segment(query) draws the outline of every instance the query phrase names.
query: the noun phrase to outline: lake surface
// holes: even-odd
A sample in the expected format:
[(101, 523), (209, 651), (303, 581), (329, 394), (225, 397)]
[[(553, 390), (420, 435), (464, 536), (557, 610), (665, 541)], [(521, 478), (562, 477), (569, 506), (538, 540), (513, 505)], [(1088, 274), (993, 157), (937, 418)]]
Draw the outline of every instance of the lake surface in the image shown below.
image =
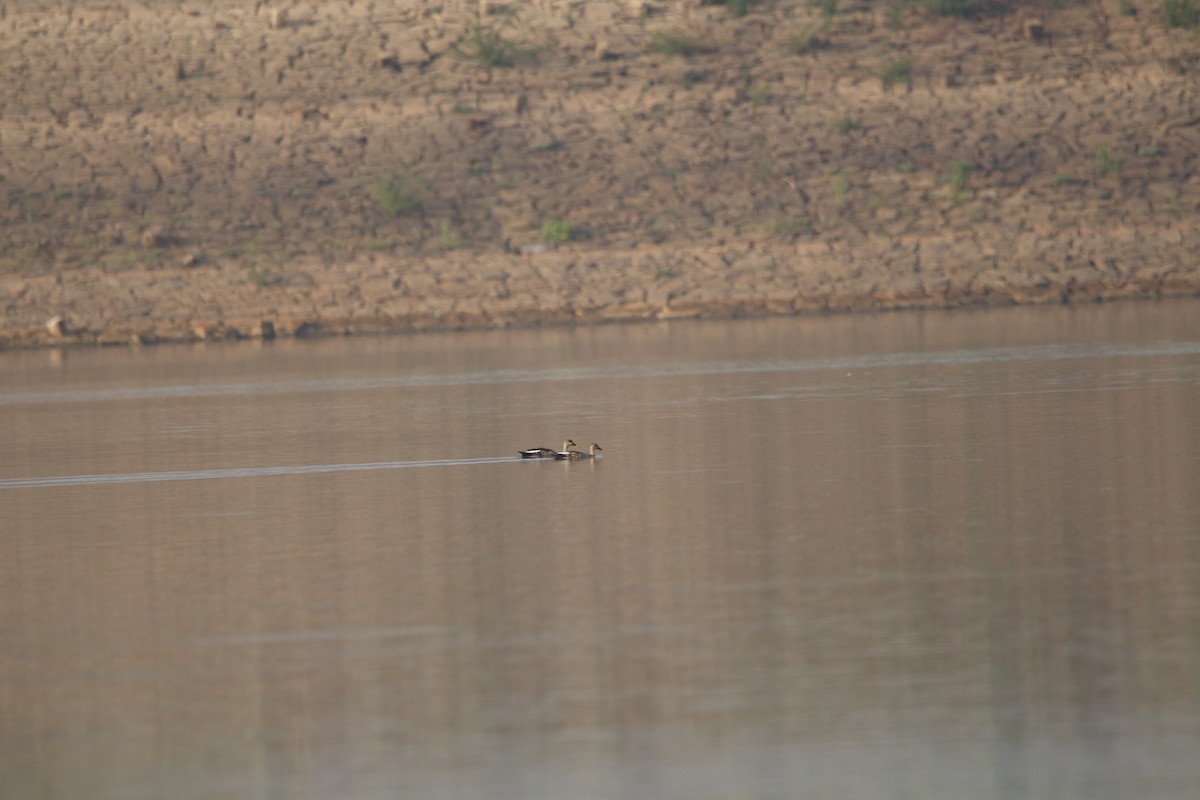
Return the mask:
[[(121, 350), (0, 353), (0, 796), (17, 798), (688, 798), (1190, 798), (1200, 782), (1200, 304), (1131, 303), (1092, 307), (830, 317)], [(522, 462), (516, 450), (569, 438), (605, 448), (599, 462)]]

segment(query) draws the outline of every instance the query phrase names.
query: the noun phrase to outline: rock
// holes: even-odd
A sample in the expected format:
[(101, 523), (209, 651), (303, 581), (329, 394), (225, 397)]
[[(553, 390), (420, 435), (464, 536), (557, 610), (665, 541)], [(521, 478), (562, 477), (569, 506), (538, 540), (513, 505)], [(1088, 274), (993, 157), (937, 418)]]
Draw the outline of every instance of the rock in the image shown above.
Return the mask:
[(256, 337), (265, 340), (271, 340), (275, 339), (276, 335), (274, 323), (269, 320), (261, 320), (252, 332)]
[(51, 335), (59, 337), (66, 335), (68, 332), (68, 327), (64, 318), (60, 315), (55, 315), (48, 320), (45, 324), (46, 328)]
[(272, 8), (269, 13), (269, 27), (272, 29), (280, 29), (286, 27), (288, 23), (288, 13), (286, 8)]

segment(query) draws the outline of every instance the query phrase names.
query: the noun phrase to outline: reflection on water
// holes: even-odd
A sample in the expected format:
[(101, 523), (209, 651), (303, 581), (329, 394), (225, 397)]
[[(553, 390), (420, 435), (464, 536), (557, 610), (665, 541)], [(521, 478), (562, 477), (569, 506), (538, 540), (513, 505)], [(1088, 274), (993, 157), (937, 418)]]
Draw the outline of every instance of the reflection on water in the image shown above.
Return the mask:
[[(1200, 468), (1200, 335), (1191, 304), (622, 327), (127, 352), (0, 354), (0, 605), (0, 754), (7, 794), (25, 797), (813, 797), (1191, 797), (1200, 781), (1200, 511), (1192, 497)], [(523, 462), (515, 451), (563, 439), (603, 444), (605, 459), (587, 463)]]

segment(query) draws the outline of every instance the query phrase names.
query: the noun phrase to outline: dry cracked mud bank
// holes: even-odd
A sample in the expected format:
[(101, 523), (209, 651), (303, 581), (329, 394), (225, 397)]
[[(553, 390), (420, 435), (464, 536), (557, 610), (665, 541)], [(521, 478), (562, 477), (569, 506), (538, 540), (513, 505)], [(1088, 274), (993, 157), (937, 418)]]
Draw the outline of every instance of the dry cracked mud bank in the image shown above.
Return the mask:
[(747, 15), (695, 0), (543, 0), (539, 2), (352, 0), (283, 3), (246, 0), (0, 0), (0, 347), (406, 331), (628, 320), (1196, 295), (1200, 290), (1200, 47), (1193, 31), (1166, 28), (1158, 3), (1142, 1), (996, 6), (972, 20), (933, 16), (917, 5), (841, 1), (829, 17), (805, 0), (750, 3)]

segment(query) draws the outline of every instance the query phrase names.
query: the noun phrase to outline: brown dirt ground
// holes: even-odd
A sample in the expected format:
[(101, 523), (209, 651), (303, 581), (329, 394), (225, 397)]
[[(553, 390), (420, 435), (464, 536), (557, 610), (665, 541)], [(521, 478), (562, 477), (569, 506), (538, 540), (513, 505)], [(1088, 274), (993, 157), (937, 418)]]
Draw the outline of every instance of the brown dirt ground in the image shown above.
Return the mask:
[[(697, 1), (545, 0), (534, 2), (351, 0), (267, 4), (241, 0), (0, 0), (0, 346), (374, 332), (1185, 295), (1200, 294), (1200, 49), (1194, 32), (1167, 29), (1154, 0), (1012, 7), (972, 20), (938, 18), (912, 6), (842, 0), (828, 24), (807, 0), (753, 3), (745, 17)], [(476, 56), (473, 29), (496, 35), (512, 65), (486, 68)], [(383, 209), (379, 187), (394, 177), (419, 208), (393, 216)], [(570, 240), (546, 243), (543, 228), (557, 219), (570, 224)], [(699, 51), (674, 56), (655, 50), (664, 34)]]

